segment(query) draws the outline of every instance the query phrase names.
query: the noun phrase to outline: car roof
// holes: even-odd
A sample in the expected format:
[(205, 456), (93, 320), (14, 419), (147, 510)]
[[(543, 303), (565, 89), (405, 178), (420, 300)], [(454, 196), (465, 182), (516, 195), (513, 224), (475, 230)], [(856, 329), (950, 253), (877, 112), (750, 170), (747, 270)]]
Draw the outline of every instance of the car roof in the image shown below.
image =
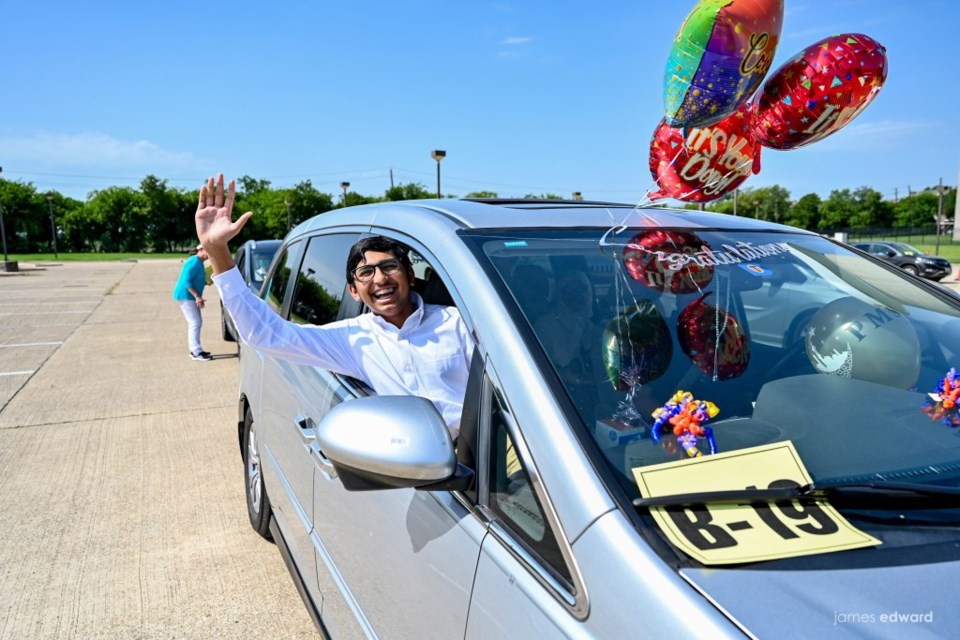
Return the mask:
[(247, 246), (252, 250), (260, 250), (264, 249), (269, 250), (275, 250), (284, 242), (280, 239), (276, 239), (254, 240), (252, 239), (247, 241), (243, 244)]
[(460, 199), (433, 199), (378, 203), (338, 209), (314, 216), (292, 231), (293, 236), (318, 228), (345, 225), (376, 225), (395, 226), (401, 219), (404, 227), (413, 228), (417, 225), (442, 221), (447, 225), (460, 229), (560, 228), (635, 226), (700, 229), (719, 228), (733, 230), (778, 230), (811, 233), (771, 222), (711, 212), (604, 202), (556, 200)]

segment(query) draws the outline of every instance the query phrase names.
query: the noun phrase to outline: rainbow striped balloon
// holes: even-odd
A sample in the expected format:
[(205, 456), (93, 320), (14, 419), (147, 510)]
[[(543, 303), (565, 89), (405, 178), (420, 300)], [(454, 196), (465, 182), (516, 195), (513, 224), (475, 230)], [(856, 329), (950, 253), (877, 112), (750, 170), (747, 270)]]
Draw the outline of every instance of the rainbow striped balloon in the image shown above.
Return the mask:
[(684, 21), (674, 41), (668, 60), (664, 80), (665, 120), (670, 126), (686, 128), (706, 126), (718, 122), (735, 111), (739, 105), (747, 101), (762, 81), (771, 66), (782, 28), (784, 6), (782, 0), (700, 0)]

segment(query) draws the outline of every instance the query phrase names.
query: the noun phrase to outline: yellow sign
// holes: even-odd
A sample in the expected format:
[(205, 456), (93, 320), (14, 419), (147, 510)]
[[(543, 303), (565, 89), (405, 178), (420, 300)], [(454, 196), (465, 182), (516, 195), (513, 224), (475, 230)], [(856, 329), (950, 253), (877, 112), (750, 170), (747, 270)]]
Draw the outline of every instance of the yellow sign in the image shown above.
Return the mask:
[[(742, 503), (689, 503), (681, 506), (651, 507), (651, 514), (671, 542), (683, 551), (703, 564), (712, 565), (754, 562), (804, 555), (839, 551), (878, 545), (880, 541), (856, 529), (825, 501), (784, 500), (780, 501), (746, 500)], [(808, 484), (812, 481), (790, 441), (632, 469), (642, 496), (648, 498), (698, 492), (749, 489), (784, 488)]]

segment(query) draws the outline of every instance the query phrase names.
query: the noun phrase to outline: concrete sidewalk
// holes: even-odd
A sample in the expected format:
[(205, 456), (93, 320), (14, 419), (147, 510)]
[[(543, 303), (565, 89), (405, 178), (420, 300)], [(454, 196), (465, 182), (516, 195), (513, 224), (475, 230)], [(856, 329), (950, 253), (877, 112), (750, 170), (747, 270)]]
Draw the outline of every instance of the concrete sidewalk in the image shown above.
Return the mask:
[(219, 338), (219, 306), (215, 288), (207, 290), (203, 344), (216, 360), (196, 363), (187, 357), (185, 320), (169, 295), (181, 265), (173, 260), (135, 263), (66, 263), (0, 279), (0, 495), (4, 496), (0, 553), (0, 640), (30, 638), (313, 638), (318, 637), (275, 547), (259, 538), (248, 526), (236, 429), (237, 358), (235, 345)]

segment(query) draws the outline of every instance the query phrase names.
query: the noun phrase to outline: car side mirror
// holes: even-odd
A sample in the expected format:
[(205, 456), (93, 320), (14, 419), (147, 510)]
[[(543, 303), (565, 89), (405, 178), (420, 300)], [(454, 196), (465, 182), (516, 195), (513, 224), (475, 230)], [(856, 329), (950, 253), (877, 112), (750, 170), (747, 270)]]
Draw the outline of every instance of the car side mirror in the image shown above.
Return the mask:
[(325, 414), (316, 427), (316, 442), (322, 454), (333, 464), (346, 490), (357, 491), (409, 487), (431, 490), (464, 490), (473, 480), (473, 471), (458, 464), (454, 447), (447, 426), (434, 405), (428, 399), (412, 396), (372, 396), (349, 400), (337, 405)]

